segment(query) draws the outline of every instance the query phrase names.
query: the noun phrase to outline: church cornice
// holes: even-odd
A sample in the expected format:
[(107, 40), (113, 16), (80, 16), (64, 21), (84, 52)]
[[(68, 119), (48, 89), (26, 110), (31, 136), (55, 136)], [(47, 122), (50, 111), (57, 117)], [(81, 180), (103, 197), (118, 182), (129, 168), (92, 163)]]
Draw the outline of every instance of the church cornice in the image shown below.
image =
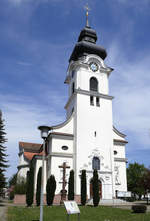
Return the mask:
[(73, 140), (74, 136), (73, 134), (65, 133), (55, 132), (51, 132), (49, 135), (49, 137), (61, 139)]
[(53, 152), (51, 153), (50, 153), (49, 157), (53, 157), (51, 156), (56, 157), (60, 157), (73, 158), (73, 154), (60, 152), (61, 153)]
[(72, 60), (70, 63), (67, 71), (68, 73), (68, 75), (67, 75), (65, 80), (64, 83), (69, 84), (71, 80), (71, 78), (70, 74), (73, 69), (82, 68), (80, 67), (87, 69), (88, 70), (89, 65), (88, 64), (84, 62), (85, 58), (85, 56), (84, 56), (80, 58), (80, 60), (73, 62)]
[(114, 161), (117, 162), (126, 162), (127, 164), (127, 161), (128, 163), (127, 158), (116, 158), (115, 156)]
[(113, 141), (114, 145), (124, 145), (128, 143), (129, 142), (125, 140), (121, 140), (115, 139)]
[[(98, 171), (98, 174), (112, 174), (112, 172), (110, 171)], [(86, 170), (87, 173), (92, 173), (93, 175), (93, 170)], [(80, 170), (80, 172), (81, 172), (81, 171)]]
[[(53, 130), (58, 129), (64, 126), (70, 122), (73, 116), (73, 112), (72, 115), (65, 121), (64, 122), (57, 125), (51, 126), (52, 131)], [(47, 136), (49, 137), (49, 136), (51, 133)]]
[(92, 61), (97, 63), (99, 66), (99, 73), (105, 73), (109, 76), (110, 74), (114, 69), (110, 67), (108, 67), (100, 57), (94, 54), (90, 54), (88, 55), (84, 55), (81, 57), (76, 61), (71, 61), (68, 67), (67, 73), (68, 73), (64, 82), (64, 83), (69, 84), (72, 78), (70, 72), (71, 74), (71, 71), (75, 69), (76, 70), (80, 68), (84, 68), (88, 70), (90, 70), (90, 69), (89, 65)]
[(113, 126), (113, 131), (118, 135), (124, 138), (126, 137), (126, 135), (122, 133), (118, 130), (114, 127), (116, 126)]
[(111, 100), (115, 97), (108, 95), (104, 94), (93, 91), (88, 91), (80, 89), (75, 89), (74, 93), (71, 95), (69, 99), (64, 108), (67, 109), (70, 103), (74, 97), (78, 94), (83, 94), (89, 96), (94, 96), (105, 99)]
[(64, 108), (67, 109), (67, 108), (70, 103), (74, 98), (77, 93), (76, 92), (76, 88), (74, 92), (71, 96), (70, 96)]
[(94, 96), (105, 99), (111, 100), (115, 97), (108, 95), (104, 94), (93, 91), (88, 91), (80, 89), (76, 89), (75, 92), (79, 94), (82, 94), (90, 96)]

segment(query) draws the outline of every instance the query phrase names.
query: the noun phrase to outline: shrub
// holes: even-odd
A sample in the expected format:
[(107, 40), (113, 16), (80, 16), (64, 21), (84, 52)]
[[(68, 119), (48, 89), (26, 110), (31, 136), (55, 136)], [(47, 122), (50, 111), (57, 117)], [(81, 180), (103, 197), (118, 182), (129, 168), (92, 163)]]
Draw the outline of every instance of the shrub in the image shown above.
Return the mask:
[(86, 183), (86, 170), (82, 170), (81, 177), (81, 204), (83, 207), (86, 203), (87, 188)]
[(11, 191), (9, 195), (9, 199), (12, 200), (14, 199), (14, 191)]
[(144, 205), (133, 205), (132, 208), (133, 212), (136, 213), (145, 213), (147, 209), (148, 208)]
[(128, 197), (124, 199), (128, 202), (134, 202), (136, 200), (135, 197)]
[(26, 198), (26, 202), (27, 206), (31, 206), (33, 204), (34, 190), (34, 168), (32, 162), (31, 161), (30, 167), (30, 169), (27, 173), (27, 183)]
[(40, 205), (40, 201), (41, 189), (41, 179), (42, 171), (42, 167), (40, 167), (38, 173), (37, 179), (37, 183), (36, 196), (36, 205), (39, 206)]
[(94, 207), (98, 206), (100, 198), (99, 193), (99, 182), (98, 177), (97, 170), (94, 170), (93, 175), (92, 185), (93, 195), (93, 201)]
[(50, 206), (53, 204), (54, 196), (55, 196), (56, 184), (55, 178), (52, 174), (48, 180), (47, 179), (46, 191), (46, 195), (47, 205)]
[(68, 200), (74, 200), (74, 171), (72, 170), (71, 169), (70, 174), (68, 186)]
[(8, 181), (8, 183), (9, 187), (14, 186), (16, 185), (17, 181), (17, 173), (16, 173), (12, 175)]
[(25, 179), (21, 177), (20, 177), (17, 182), (14, 188), (14, 193), (17, 194), (25, 194), (26, 192), (26, 185), (27, 187), (26, 183), (26, 179)]

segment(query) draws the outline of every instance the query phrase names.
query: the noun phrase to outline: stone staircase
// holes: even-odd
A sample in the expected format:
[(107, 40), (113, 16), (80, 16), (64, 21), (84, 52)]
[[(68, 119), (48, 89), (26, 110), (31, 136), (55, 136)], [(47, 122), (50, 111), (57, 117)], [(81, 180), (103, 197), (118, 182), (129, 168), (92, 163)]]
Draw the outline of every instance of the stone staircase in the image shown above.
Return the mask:
[[(125, 205), (130, 204), (130, 203), (120, 199), (100, 199), (99, 205)], [(87, 205), (93, 205), (93, 199), (92, 198), (87, 201)]]

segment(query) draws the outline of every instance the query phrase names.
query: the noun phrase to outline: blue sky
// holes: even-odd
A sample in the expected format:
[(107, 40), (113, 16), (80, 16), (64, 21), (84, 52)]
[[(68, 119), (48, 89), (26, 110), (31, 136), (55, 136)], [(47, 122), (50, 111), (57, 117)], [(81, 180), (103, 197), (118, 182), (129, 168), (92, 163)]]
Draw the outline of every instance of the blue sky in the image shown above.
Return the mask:
[[(1, 0), (0, 15), (0, 65), (1, 69), (0, 88), (0, 109), (2, 110), (5, 121), (8, 141), (7, 145), (8, 149), (10, 167), (6, 174), (8, 178), (17, 171), (18, 157), (18, 141), (33, 142), (42, 142), (37, 126), (45, 124), (52, 125), (65, 121), (65, 112), (64, 107), (67, 100), (67, 85), (64, 84), (69, 57), (78, 38), (80, 31), (85, 25), (85, 15), (84, 6), (87, 2), (87, 0)], [(128, 144), (126, 150), (128, 161), (143, 163), (148, 167), (150, 163), (150, 110), (149, 106), (150, 98), (150, 45), (149, 41), (150, 37), (150, 13), (150, 0), (88, 0), (91, 9), (89, 17), (89, 21), (92, 28), (96, 30), (98, 37), (97, 43), (106, 48), (108, 55), (105, 61), (107, 65), (115, 69), (110, 76), (110, 95), (116, 96), (113, 102), (113, 120), (116, 128), (127, 135)]]

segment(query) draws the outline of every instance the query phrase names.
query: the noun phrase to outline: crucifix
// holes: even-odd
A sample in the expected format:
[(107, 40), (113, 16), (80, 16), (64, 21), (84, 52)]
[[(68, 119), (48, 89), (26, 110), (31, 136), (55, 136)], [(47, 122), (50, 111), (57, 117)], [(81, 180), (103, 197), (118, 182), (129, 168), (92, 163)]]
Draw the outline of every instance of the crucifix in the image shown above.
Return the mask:
[(65, 187), (67, 183), (66, 180), (66, 169), (69, 169), (70, 167), (69, 165), (68, 167), (65, 161), (61, 166), (58, 167), (63, 169), (63, 182), (60, 183), (62, 183), (61, 198), (60, 204), (62, 204), (65, 199), (66, 201), (66, 197), (67, 189), (66, 191)]
[(90, 27), (89, 24), (88, 17), (90, 9), (87, 3), (84, 7), (86, 11), (86, 27)]

